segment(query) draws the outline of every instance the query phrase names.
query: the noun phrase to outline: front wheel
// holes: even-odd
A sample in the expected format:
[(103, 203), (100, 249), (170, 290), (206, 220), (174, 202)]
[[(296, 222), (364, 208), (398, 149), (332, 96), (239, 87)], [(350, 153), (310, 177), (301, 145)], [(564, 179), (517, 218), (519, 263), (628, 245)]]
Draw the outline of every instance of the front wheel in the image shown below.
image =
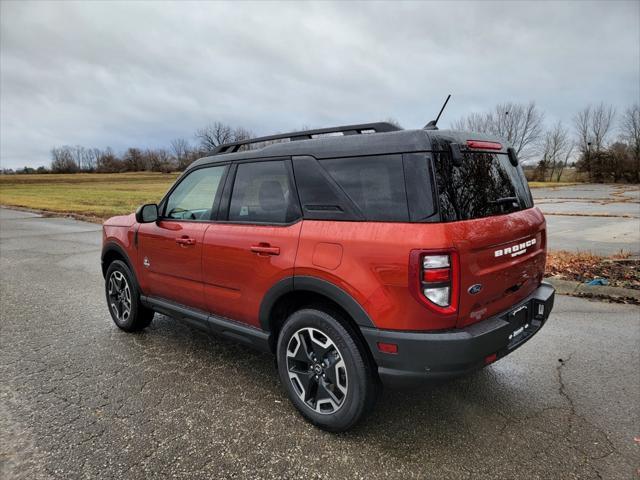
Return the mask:
[(316, 309), (305, 309), (296, 312), (288, 318), (281, 331), (278, 339), (277, 354), (279, 375), (291, 401), (305, 418), (314, 424), (329, 431), (338, 432), (347, 430), (360, 420), (373, 406), (377, 393), (377, 381), (371, 364), (361, 343), (350, 330), (349, 325), (345, 325), (337, 317)]
[(123, 262), (119, 260), (115, 260), (108, 267), (105, 277), (105, 291), (107, 302), (111, 316), (115, 324), (123, 330), (130, 332), (141, 330), (148, 326), (152, 321), (154, 314), (153, 310), (148, 309), (142, 305), (139, 299), (139, 291), (134, 277), (127, 265)]

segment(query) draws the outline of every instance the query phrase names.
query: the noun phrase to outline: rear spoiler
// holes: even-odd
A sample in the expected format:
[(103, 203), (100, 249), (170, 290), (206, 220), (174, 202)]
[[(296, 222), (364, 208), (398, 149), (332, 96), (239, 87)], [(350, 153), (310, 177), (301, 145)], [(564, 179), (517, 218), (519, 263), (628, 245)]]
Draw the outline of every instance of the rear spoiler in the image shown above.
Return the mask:
[[(458, 143), (450, 143), (449, 147), (453, 165), (459, 167), (462, 165), (463, 149), (466, 150), (470, 149), (475, 150), (491, 150), (493, 151), (502, 149), (502, 144), (495, 142), (473, 140), (467, 140), (466, 145), (462, 145)], [(514, 167), (518, 165), (517, 151), (512, 147), (508, 147), (507, 152), (510, 162)]]

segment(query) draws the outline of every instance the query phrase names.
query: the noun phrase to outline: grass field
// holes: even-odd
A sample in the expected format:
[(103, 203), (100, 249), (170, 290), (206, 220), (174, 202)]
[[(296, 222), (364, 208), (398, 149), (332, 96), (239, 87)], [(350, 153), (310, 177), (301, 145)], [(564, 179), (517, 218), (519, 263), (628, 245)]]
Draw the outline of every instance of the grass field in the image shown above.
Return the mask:
[(567, 186), (576, 185), (579, 183), (577, 182), (548, 182), (532, 181), (528, 182), (530, 188), (550, 188)]
[[(100, 174), (48, 174), (26, 175), (0, 175), (0, 205), (15, 206), (58, 213), (69, 213), (102, 219), (115, 215), (133, 212), (140, 204), (158, 202), (176, 179), (178, 174), (167, 174), (143, 172), (134, 173)], [(574, 184), (569, 182), (529, 182), (531, 188), (564, 186)]]
[(59, 213), (71, 213), (104, 219), (114, 215), (133, 212), (140, 204), (158, 202), (176, 179), (179, 174), (140, 173), (100, 174), (51, 174), (29, 175), (0, 175), (0, 205), (16, 206)]

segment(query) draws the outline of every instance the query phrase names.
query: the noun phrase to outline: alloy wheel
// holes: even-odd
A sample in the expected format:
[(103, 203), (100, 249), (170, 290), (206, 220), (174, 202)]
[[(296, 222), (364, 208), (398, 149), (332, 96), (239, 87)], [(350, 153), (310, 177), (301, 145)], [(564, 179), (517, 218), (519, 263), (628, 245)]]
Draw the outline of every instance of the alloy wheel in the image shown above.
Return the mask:
[(332, 340), (321, 331), (315, 328), (307, 327), (299, 330), (293, 334), (288, 343), (286, 352), (287, 360), (287, 367), (289, 378), (298, 397), (310, 408), (319, 414), (331, 414), (336, 412), (344, 403), (348, 390), (348, 382), (346, 366), (342, 354)]
[(113, 314), (119, 323), (125, 323), (130, 318), (131, 312), (131, 291), (128, 282), (122, 272), (115, 270), (112, 273), (109, 279), (108, 289), (109, 303)]

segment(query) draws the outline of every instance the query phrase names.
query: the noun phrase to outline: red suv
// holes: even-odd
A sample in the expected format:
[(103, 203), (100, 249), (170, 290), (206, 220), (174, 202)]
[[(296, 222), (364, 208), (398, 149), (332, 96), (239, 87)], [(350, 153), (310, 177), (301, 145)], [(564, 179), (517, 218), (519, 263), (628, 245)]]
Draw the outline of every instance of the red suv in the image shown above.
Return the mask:
[(133, 215), (113, 217), (104, 223), (102, 261), (108, 306), (116, 326), (129, 332), (147, 327), (157, 311), (276, 354), (279, 376), (293, 404), (312, 423), (333, 432), (347, 430), (373, 407), (380, 385), (398, 386), (467, 373), (496, 361), (529, 340), (543, 326), (553, 306), (554, 289), (543, 281), (546, 253), (545, 219), (534, 203), (515, 153), (495, 139), (478, 134), (430, 129), (404, 131), (386, 122), (291, 133), (223, 145), (188, 168), (159, 203), (144, 205)]

